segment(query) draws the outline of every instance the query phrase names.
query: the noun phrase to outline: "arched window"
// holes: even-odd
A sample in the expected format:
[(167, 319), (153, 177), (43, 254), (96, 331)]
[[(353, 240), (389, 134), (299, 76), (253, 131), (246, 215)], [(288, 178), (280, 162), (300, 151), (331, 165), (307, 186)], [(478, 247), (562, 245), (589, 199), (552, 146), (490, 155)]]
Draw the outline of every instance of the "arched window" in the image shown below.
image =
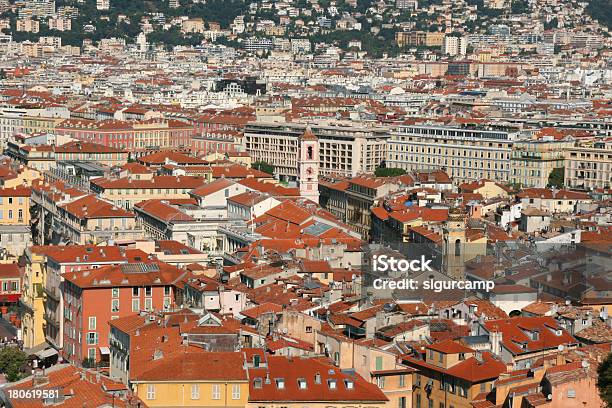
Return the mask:
[(308, 146), (307, 151), (307, 158), (308, 160), (312, 160), (313, 158), (313, 148), (312, 146)]
[(455, 256), (460, 256), (461, 254), (461, 240), (459, 239), (458, 238), (455, 242)]

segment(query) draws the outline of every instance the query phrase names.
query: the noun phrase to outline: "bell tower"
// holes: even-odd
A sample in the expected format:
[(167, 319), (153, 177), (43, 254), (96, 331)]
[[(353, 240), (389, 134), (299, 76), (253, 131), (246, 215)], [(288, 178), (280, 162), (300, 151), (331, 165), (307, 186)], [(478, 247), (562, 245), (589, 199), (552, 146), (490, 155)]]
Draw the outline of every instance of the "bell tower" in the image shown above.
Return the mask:
[(446, 268), (446, 274), (451, 277), (457, 279), (463, 279), (465, 276), (465, 271), (466, 251), (467, 247), (466, 242), (466, 221), (467, 215), (461, 208), (450, 208), (448, 220), (443, 229), (443, 245), (444, 261)]
[(317, 137), (312, 131), (308, 124), (305, 130), (299, 139), (298, 179), (300, 195), (313, 201), (318, 204), (319, 202), (318, 180), (319, 172), (319, 141)]

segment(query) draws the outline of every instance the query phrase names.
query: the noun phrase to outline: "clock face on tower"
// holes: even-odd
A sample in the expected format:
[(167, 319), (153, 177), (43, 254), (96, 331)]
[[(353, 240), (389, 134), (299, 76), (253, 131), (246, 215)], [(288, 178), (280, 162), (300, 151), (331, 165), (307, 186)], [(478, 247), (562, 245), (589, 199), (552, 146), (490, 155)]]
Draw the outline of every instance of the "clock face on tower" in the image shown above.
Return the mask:
[(314, 172), (313, 171), (312, 167), (308, 167), (306, 170), (306, 173), (310, 175)]

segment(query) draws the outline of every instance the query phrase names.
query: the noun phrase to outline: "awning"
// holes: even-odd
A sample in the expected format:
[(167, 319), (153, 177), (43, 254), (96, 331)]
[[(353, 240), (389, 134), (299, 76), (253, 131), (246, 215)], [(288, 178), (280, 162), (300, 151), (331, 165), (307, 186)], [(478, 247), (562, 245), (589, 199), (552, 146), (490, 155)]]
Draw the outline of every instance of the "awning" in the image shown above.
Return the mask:
[(110, 351), (108, 347), (100, 347), (99, 349), (101, 354), (103, 354), (110, 355)]
[(45, 359), (53, 356), (58, 354), (58, 351), (52, 348), (48, 348), (50, 349), (46, 349), (35, 354), (35, 355), (41, 359)]
[(14, 303), (19, 301), (21, 295), (19, 294), (8, 294), (4, 295), (0, 295), (0, 302), (3, 302)]

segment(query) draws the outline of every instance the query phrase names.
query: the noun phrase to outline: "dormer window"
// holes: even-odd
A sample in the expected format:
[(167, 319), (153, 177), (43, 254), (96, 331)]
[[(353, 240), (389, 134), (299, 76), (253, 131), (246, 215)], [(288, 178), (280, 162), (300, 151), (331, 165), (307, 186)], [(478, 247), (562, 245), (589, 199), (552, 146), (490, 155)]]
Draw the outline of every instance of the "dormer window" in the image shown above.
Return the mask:
[(284, 378), (277, 378), (275, 381), (278, 389), (284, 389), (285, 387), (285, 383)]
[(459, 353), (459, 360), (465, 360), (465, 353)]
[(337, 387), (337, 383), (335, 379), (329, 379), (328, 382), (328, 386), (330, 390), (335, 390)]
[(258, 377), (254, 379), (254, 388), (257, 389), (261, 389), (262, 387), (262, 379)]
[(345, 381), (344, 379), (345, 387), (347, 390), (351, 390), (354, 389), (354, 382), (352, 380), (348, 379), (346, 379)]
[(305, 390), (307, 387), (307, 383), (305, 379), (304, 378), (300, 378), (297, 380), (298, 384), (298, 388), (302, 390)]

